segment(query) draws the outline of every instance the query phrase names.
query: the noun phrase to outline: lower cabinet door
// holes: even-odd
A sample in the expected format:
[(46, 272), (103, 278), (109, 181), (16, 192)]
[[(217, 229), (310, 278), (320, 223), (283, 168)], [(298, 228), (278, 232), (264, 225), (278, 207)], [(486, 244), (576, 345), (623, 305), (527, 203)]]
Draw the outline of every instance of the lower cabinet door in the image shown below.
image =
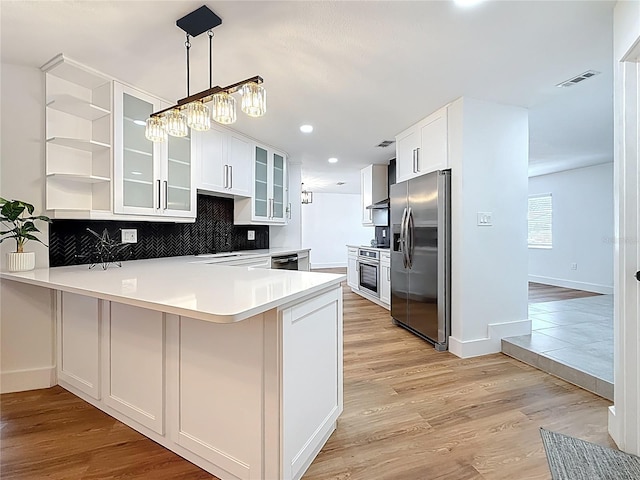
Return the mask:
[(390, 304), (390, 265), (381, 264), (380, 289), (380, 300), (386, 304)]
[(103, 321), (102, 343), (103, 357), (103, 398), (105, 404), (159, 434), (164, 435), (164, 313), (112, 302), (110, 314)]
[(58, 293), (58, 373), (58, 380), (96, 399), (100, 399), (100, 333), (99, 329), (101, 300), (71, 293), (62, 293)]

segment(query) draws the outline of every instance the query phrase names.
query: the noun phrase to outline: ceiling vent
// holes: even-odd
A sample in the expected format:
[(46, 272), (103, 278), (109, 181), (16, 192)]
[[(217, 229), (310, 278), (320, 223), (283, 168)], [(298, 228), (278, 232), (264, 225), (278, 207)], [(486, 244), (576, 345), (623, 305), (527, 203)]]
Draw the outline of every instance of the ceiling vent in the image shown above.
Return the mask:
[(593, 70), (589, 70), (579, 75), (561, 83), (557, 84), (557, 87), (570, 87), (601, 73)]
[(376, 147), (385, 148), (389, 146), (395, 142), (394, 140), (385, 140), (383, 141), (377, 145), (376, 146)]

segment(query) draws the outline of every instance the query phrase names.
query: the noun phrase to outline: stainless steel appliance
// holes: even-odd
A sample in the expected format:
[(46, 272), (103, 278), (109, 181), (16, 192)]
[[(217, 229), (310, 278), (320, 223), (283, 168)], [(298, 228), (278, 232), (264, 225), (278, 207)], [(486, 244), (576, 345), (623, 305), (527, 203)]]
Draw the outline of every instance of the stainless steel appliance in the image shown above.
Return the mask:
[(272, 257), (271, 262), (271, 269), (298, 270), (298, 254), (290, 254), (292, 255), (276, 256)]
[(358, 283), (359, 289), (377, 298), (380, 298), (380, 270), (379, 251), (371, 249), (359, 248), (357, 260)]
[(437, 351), (447, 350), (450, 331), (451, 280), (450, 276), (451, 266), (450, 252), (451, 248), (450, 191), (451, 179), (449, 169), (420, 176), (391, 186), (390, 192), (391, 204), (390, 208), (392, 237), (391, 252), (391, 312), (394, 322), (435, 345)]

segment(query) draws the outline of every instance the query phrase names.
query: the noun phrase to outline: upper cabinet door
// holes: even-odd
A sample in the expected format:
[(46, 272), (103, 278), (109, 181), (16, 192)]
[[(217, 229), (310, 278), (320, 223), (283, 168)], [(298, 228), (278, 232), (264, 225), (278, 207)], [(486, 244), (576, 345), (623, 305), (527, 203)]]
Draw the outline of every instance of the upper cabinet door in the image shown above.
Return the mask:
[(251, 171), (253, 152), (253, 144), (247, 139), (237, 134), (231, 133), (228, 137), (228, 154), (227, 159), (230, 170), (229, 175), (230, 183), (229, 188), (234, 195), (251, 197)]
[(286, 200), (286, 186), (285, 184), (286, 174), (285, 170), (286, 166), (284, 155), (276, 152), (272, 152), (272, 196), (271, 219), (275, 221), (285, 221), (286, 210), (285, 206)]
[(209, 131), (194, 133), (194, 139), (197, 135), (196, 145), (198, 154), (199, 170), (197, 185), (199, 189), (215, 192), (225, 192), (228, 180), (228, 168), (225, 164), (226, 142), (226, 132), (212, 128)]
[(418, 176), (438, 170), (448, 168), (449, 164), (448, 157), (448, 143), (447, 108), (446, 106), (419, 122), (396, 137), (396, 170), (397, 182), (405, 181)]
[(254, 207), (253, 212), (253, 216), (260, 219), (268, 220), (271, 215), (271, 193), (269, 189), (269, 155), (267, 149), (259, 146), (255, 146), (254, 173), (254, 190), (253, 201)]
[(164, 201), (163, 210), (165, 215), (178, 216), (191, 216), (195, 217), (195, 191), (193, 179), (194, 175), (192, 160), (192, 142), (190, 136), (184, 137), (175, 137), (169, 136), (167, 144), (167, 157), (166, 170), (162, 184), (164, 188), (163, 197)]
[(404, 132), (396, 137), (396, 181), (399, 182), (407, 180), (416, 176), (415, 159), (416, 153), (420, 145), (420, 137), (415, 127), (412, 128)]
[(420, 134), (421, 146), (417, 158), (417, 173), (422, 174), (444, 169), (448, 167), (448, 139), (447, 116), (447, 109), (446, 107), (436, 112), (420, 123)]
[(160, 108), (160, 101), (152, 97), (115, 82), (114, 89), (114, 209), (116, 213), (123, 213), (149, 215), (156, 215), (162, 207), (160, 199), (160, 168), (161, 146), (145, 139), (145, 122), (149, 115)]

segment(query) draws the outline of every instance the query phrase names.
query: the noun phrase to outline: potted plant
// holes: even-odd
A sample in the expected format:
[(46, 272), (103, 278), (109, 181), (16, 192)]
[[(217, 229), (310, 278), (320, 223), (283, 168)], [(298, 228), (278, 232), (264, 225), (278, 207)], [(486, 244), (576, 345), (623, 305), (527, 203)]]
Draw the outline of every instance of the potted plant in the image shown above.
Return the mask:
[(46, 245), (34, 235), (41, 231), (36, 227), (35, 222), (38, 221), (52, 222), (47, 216), (33, 216), (34, 206), (23, 201), (15, 200), (10, 201), (0, 197), (0, 222), (3, 228), (0, 232), (0, 243), (8, 239), (14, 239), (16, 243), (16, 252), (7, 253), (7, 267), (9, 271), (23, 271), (32, 270), (35, 266), (35, 252), (24, 252), (24, 246), (27, 241), (34, 240)]

